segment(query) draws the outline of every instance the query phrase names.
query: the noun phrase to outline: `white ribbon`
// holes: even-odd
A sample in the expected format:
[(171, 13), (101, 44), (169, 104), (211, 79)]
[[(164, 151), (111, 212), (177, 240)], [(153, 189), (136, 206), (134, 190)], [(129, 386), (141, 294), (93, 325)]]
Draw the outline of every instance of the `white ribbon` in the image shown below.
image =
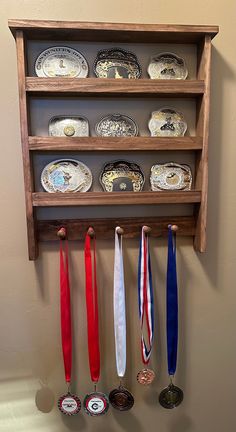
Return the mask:
[(122, 239), (122, 235), (119, 235), (117, 231), (120, 227), (116, 227), (115, 232), (115, 246), (114, 269), (113, 301), (114, 313), (114, 323), (115, 341), (116, 359), (116, 363), (117, 373), (120, 378), (124, 377), (126, 368), (126, 317), (125, 294), (124, 275), (123, 262)]

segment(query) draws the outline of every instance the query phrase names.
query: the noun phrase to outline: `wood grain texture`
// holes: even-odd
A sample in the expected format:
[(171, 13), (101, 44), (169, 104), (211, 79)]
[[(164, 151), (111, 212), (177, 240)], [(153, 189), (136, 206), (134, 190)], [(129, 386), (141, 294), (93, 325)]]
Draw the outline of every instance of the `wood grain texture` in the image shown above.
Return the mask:
[(205, 84), (203, 80), (162, 80), (140, 79), (123, 79), (89, 78), (70, 78), (66, 77), (62, 78), (46, 78), (26, 77), (26, 88), (27, 92), (33, 95), (41, 96), (62, 94), (72, 96), (102, 96), (111, 97), (115, 96), (138, 97), (156, 97), (159, 95), (165, 95), (165, 97), (178, 97), (182, 96), (189, 97), (197, 96), (203, 94), (205, 90)]
[(132, 218), (104, 219), (97, 219), (57, 220), (42, 220), (37, 222), (37, 227), (38, 237), (40, 241), (55, 241), (59, 240), (57, 233), (61, 227), (66, 227), (67, 237), (70, 240), (84, 240), (85, 233), (90, 226), (94, 228), (97, 238), (106, 240), (110, 239), (114, 239), (114, 230), (116, 226), (120, 226), (124, 231), (123, 238), (138, 238), (141, 233), (141, 229), (143, 225), (147, 225), (151, 227), (150, 237), (158, 237), (167, 235), (168, 229), (168, 224), (178, 224), (178, 231), (177, 235), (184, 236), (193, 236), (195, 233), (195, 218), (190, 216), (186, 217), (182, 216), (180, 217), (154, 217)]
[(197, 221), (196, 225), (195, 248), (201, 252), (205, 252), (206, 248), (206, 233), (207, 211), (208, 178), (208, 151), (209, 129), (210, 94), (210, 78), (211, 56), (211, 38), (207, 35), (198, 48), (198, 79), (204, 79), (206, 87), (205, 92), (201, 99), (199, 99), (197, 107), (197, 120), (196, 131), (197, 135), (203, 138), (203, 148), (201, 153), (199, 153), (196, 162), (196, 170), (195, 187), (201, 190), (201, 204), (196, 207), (196, 217)]
[(76, 193), (58, 193), (36, 192), (32, 194), (33, 202), (33, 206), (38, 207), (67, 206), (87, 206), (110, 205), (137, 205), (166, 204), (189, 203), (199, 203), (201, 199), (201, 191), (179, 191), (175, 192), (171, 191), (163, 191), (161, 192), (98, 192)]
[(120, 151), (124, 152), (129, 151), (149, 151), (192, 150), (202, 150), (202, 139), (198, 137), (170, 137), (172, 138), (164, 137), (144, 137), (140, 136), (136, 137), (52, 137), (30, 136), (29, 139), (29, 149), (33, 151), (109, 151)]
[(81, 41), (114, 42), (151, 43), (196, 43), (206, 35), (209, 35), (212, 39), (218, 32), (218, 26), (208, 25), (187, 25), (153, 24), (120, 23), (94, 22), (62, 21), (24, 20), (16, 20), (12, 19), (7, 22), (14, 36), (17, 29), (22, 29), (27, 37), (31, 39), (77, 40)]
[[(36, 234), (34, 213), (35, 207), (72, 206), (90, 206), (172, 204), (195, 204), (195, 216), (191, 217), (167, 218), (122, 218), (122, 220), (93, 220), (97, 230), (105, 238), (113, 238), (115, 225), (123, 223), (127, 230), (125, 236), (132, 238), (138, 236), (142, 224), (148, 225), (153, 224), (152, 236), (166, 235), (168, 223), (177, 224), (179, 228), (178, 234), (195, 235), (195, 249), (202, 252), (206, 249), (207, 179), (208, 167), (209, 99), (211, 40), (218, 32), (218, 26), (195, 26), (94, 23), (18, 20), (10, 20), (9, 26), (16, 39), (17, 44), (22, 143), (24, 167), (27, 222), (30, 259), (37, 259), (37, 235), (44, 240), (54, 240), (54, 228), (68, 223), (69, 238), (76, 239), (91, 221), (38, 221)], [(50, 194), (43, 192), (33, 192), (33, 169), (30, 156), (32, 151), (122, 151), (196, 150), (195, 190), (185, 192), (181, 191), (126, 193), (89, 192), (82, 194)], [(66, 138), (29, 136), (29, 119), (27, 101), (31, 96), (44, 97), (80, 97), (154, 97), (196, 97), (197, 103), (196, 137), (168, 138), (139, 137), (127, 138), (105, 138), (98, 137)], [(26, 51), (25, 42), (27, 38), (32, 39), (124, 42), (143, 43), (180, 43), (198, 43), (197, 80), (154, 80), (146, 79), (132, 80), (124, 79), (120, 80), (91, 78), (81, 79), (28, 77), (26, 69)]]
[(25, 43), (24, 36), (22, 31), (17, 31), (16, 36), (17, 63), (18, 67), (18, 75), (19, 97), (20, 120), (22, 151), (24, 175), (25, 196), (26, 212), (27, 223), (28, 243), (28, 247), (29, 259), (32, 260), (36, 259), (38, 255), (38, 251), (36, 237), (34, 211), (32, 203), (32, 190), (34, 190), (32, 166), (28, 146), (28, 132), (29, 122), (27, 100), (25, 89), (26, 62), (25, 53)]

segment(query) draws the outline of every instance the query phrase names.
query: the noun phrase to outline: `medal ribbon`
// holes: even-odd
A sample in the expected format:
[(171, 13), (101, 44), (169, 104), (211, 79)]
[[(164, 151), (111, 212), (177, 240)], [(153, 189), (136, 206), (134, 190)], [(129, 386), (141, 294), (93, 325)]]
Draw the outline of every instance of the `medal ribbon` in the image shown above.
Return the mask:
[(176, 370), (177, 359), (178, 337), (178, 291), (177, 280), (176, 257), (176, 233), (172, 229), (171, 224), (168, 227), (168, 250), (167, 273), (167, 290), (166, 294), (167, 314), (167, 320), (166, 324), (167, 328), (167, 345), (168, 367), (168, 371), (169, 375), (174, 375)]
[[(150, 256), (148, 234), (147, 236), (145, 232), (143, 226), (140, 242), (139, 256), (138, 277), (138, 286), (139, 308), (139, 316), (141, 328), (141, 348), (142, 360), (145, 365), (148, 365), (151, 355), (153, 342), (154, 328), (154, 312), (153, 289), (152, 282), (151, 261)], [(148, 338), (148, 342), (146, 342), (143, 330), (145, 325), (145, 321), (146, 323)]]
[(86, 295), (87, 317), (88, 346), (90, 371), (91, 379), (94, 383), (98, 382), (100, 374), (100, 361), (99, 338), (98, 308), (97, 280), (96, 282), (96, 245), (95, 238), (93, 238), (93, 261), (92, 263), (91, 248), (91, 239), (87, 231), (85, 239), (85, 248), (84, 252), (85, 260), (86, 286)]
[(117, 231), (120, 227), (116, 227), (115, 232), (115, 246), (114, 269), (114, 274), (113, 297), (114, 319), (115, 344), (116, 356), (116, 363), (117, 373), (120, 378), (124, 377), (126, 368), (126, 315), (125, 294), (124, 275), (123, 262), (122, 239), (122, 235), (119, 236)]
[(60, 240), (60, 299), (61, 321), (61, 332), (62, 348), (64, 361), (65, 381), (69, 384), (71, 380), (72, 352), (72, 340), (71, 317), (70, 294), (69, 272), (68, 265), (68, 240)]

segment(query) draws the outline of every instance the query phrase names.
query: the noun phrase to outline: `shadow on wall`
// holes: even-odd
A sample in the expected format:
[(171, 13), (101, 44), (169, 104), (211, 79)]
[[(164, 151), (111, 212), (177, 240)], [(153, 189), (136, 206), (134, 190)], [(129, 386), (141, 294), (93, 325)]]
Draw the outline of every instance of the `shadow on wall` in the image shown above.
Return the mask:
[(223, 178), (224, 174), (221, 168), (223, 154), (226, 150), (222, 125), (222, 118), (223, 114), (227, 109), (223, 102), (224, 89), (226, 81), (231, 81), (235, 80), (235, 76), (229, 65), (219, 51), (212, 45), (211, 102), (210, 110), (209, 147), (209, 178), (208, 201), (207, 239), (207, 251), (203, 254), (198, 254), (199, 260), (211, 283), (215, 289), (221, 289), (218, 285), (220, 266), (220, 262), (219, 253), (221, 245), (218, 243), (223, 239), (222, 221), (221, 217), (225, 209), (219, 208), (222, 201), (223, 187)]
[(171, 423), (169, 426), (169, 432), (186, 432), (193, 431), (193, 426), (191, 421), (189, 417), (183, 414), (173, 421)]

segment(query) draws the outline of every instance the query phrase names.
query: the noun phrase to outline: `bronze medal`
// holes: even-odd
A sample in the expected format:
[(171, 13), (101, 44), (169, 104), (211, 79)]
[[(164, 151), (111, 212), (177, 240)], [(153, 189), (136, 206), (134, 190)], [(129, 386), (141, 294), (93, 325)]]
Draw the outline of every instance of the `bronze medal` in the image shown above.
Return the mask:
[(134, 403), (134, 399), (132, 394), (126, 389), (122, 386), (119, 386), (119, 388), (112, 390), (109, 395), (109, 400), (112, 406), (116, 409), (120, 411), (127, 411), (131, 409), (133, 407)]
[(60, 397), (58, 401), (58, 407), (61, 412), (66, 415), (71, 416), (76, 414), (80, 411), (81, 407), (81, 402), (79, 398), (75, 395), (72, 395), (69, 391), (67, 394)]
[(139, 383), (140, 384), (144, 385), (148, 385), (152, 383), (155, 377), (155, 374), (153, 370), (145, 368), (145, 369), (142, 370), (138, 372), (137, 376), (137, 380)]
[(183, 391), (178, 387), (171, 383), (167, 388), (163, 389), (159, 396), (159, 402), (164, 408), (168, 409), (172, 409), (180, 405), (183, 400), (184, 396)]
[(104, 414), (108, 411), (109, 407), (109, 401), (106, 395), (105, 394), (100, 392), (95, 391), (85, 396), (83, 404), (84, 409), (87, 414), (91, 416), (99, 416)]

